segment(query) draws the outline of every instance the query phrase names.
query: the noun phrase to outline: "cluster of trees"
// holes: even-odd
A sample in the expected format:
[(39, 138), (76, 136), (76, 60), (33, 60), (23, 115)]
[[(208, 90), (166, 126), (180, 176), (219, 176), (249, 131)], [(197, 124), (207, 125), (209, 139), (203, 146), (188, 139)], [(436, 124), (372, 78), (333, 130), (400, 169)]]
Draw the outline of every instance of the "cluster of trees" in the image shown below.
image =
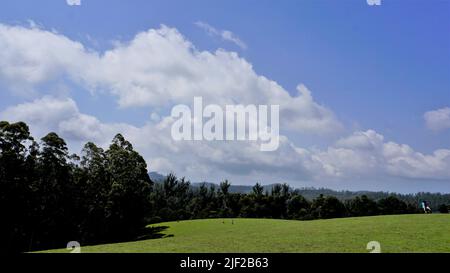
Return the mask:
[(419, 207), (415, 204), (405, 202), (393, 196), (388, 197), (375, 201), (364, 195), (342, 202), (337, 197), (321, 195), (310, 201), (301, 195), (298, 190), (294, 190), (286, 184), (275, 184), (270, 191), (264, 190), (263, 186), (257, 183), (250, 193), (229, 193), (230, 183), (226, 181), (222, 182), (217, 188), (213, 185), (202, 184), (198, 187), (190, 187), (190, 183), (171, 174), (159, 183), (155, 183), (152, 195), (152, 216), (147, 220), (151, 222), (170, 221), (178, 220), (223, 217), (270, 218), (305, 220), (363, 216), (420, 213)]
[(150, 201), (152, 183), (148, 176), (146, 162), (120, 134), (114, 138), (108, 150), (104, 150), (91, 143), (85, 145), (81, 156), (69, 155), (67, 146), (64, 140), (54, 133), (50, 133), (41, 139), (39, 143), (33, 139), (26, 124), (22, 122), (10, 124), (4, 121), (0, 123), (0, 215), (2, 219), (0, 227), (0, 252), (13, 252), (65, 247), (69, 241), (77, 240), (85, 244), (91, 244), (135, 239), (145, 225), (145, 216), (151, 212)]
[(407, 203), (418, 204), (424, 200), (428, 201), (434, 208), (445, 207), (447, 203), (450, 204), (450, 194), (435, 193), (425, 192), (420, 192), (412, 194), (406, 194), (383, 192), (361, 191), (337, 191), (329, 189), (301, 188), (298, 192), (306, 198), (311, 200), (315, 198), (321, 194), (328, 196), (334, 196), (342, 201), (354, 198), (358, 196), (365, 195), (374, 200), (379, 200), (390, 196), (394, 196), (399, 199)]
[(450, 206), (445, 204), (443, 204), (439, 206), (438, 209), (440, 213), (447, 214), (450, 212)]
[[(352, 199), (359, 196), (366, 195), (367, 197), (376, 201), (386, 198), (390, 196), (394, 196), (407, 203), (418, 204), (425, 200), (431, 204), (435, 208), (448, 206), (445, 204), (450, 204), (450, 194), (440, 193), (421, 192), (410, 194), (405, 194), (388, 192), (362, 191), (338, 191), (325, 188), (304, 187), (296, 189), (298, 193), (310, 201), (321, 195), (328, 196), (334, 196), (342, 201)], [(233, 193), (248, 193), (252, 192), (252, 186), (238, 185), (231, 185), (229, 191)], [(165, 176), (155, 172), (149, 173), (151, 179), (155, 182), (161, 182), (164, 180)], [(274, 184), (264, 185), (264, 191), (271, 191)], [(204, 183), (193, 183), (192, 186), (197, 187)], [(211, 185), (213, 183), (206, 183)], [(219, 185), (213, 184), (217, 187)]]
[(260, 184), (256, 184), (250, 193), (230, 193), (230, 184), (227, 180), (216, 186), (203, 184), (199, 187), (192, 187), (189, 181), (170, 175), (158, 183), (153, 183), (149, 177), (145, 160), (134, 150), (132, 145), (119, 134), (115, 136), (107, 151), (90, 142), (85, 145), (80, 156), (74, 154), (70, 155), (65, 141), (54, 133), (49, 133), (38, 142), (31, 135), (28, 127), (24, 122), (12, 123), (1, 121), (0, 126), (0, 214), (2, 219), (0, 227), (0, 252), (17, 252), (66, 247), (67, 242), (77, 240), (83, 245), (132, 240), (144, 236), (146, 224), (166, 221), (218, 217), (246, 217), (308, 220), (355, 216), (414, 213), (420, 212), (416, 204), (404, 202), (393, 195), (376, 201), (364, 196), (342, 201), (332, 196), (321, 195), (311, 201), (302, 196), (300, 191), (291, 189), (287, 184), (275, 185), (269, 190), (265, 190)]

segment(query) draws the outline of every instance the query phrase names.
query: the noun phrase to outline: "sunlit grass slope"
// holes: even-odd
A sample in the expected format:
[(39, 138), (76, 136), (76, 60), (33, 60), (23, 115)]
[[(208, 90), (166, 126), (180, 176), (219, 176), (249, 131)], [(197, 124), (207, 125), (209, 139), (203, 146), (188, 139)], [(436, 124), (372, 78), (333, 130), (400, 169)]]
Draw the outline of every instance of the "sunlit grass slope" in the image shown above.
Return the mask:
[[(246, 252), (273, 252), (277, 253), (302, 252), (369, 252), (366, 248), (369, 241), (378, 241), (381, 245), (381, 252), (450, 252), (450, 215), (437, 215), (407, 215), (352, 218), (308, 221), (296, 221), (261, 219), (233, 219), (234, 225), (231, 219), (215, 219), (186, 221), (162, 223), (154, 226), (168, 227), (160, 232), (165, 235), (163, 238), (132, 242), (81, 247), (81, 252), (126, 252), (203, 253)], [(50, 252), (70, 252), (66, 250), (56, 250)]]

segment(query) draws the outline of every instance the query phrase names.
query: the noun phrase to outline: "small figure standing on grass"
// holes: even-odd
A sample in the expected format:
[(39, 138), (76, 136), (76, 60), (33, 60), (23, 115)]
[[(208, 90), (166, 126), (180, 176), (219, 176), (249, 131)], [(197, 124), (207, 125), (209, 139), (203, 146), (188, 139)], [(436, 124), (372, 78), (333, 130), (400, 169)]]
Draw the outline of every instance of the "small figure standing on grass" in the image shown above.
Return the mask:
[(432, 210), (430, 206), (429, 202), (425, 201), (425, 208), (428, 214), (429, 212), (431, 215), (432, 211)]
[(421, 207), (424, 211), (425, 214), (429, 214), (430, 213), (431, 215), (432, 211), (430, 205), (428, 201), (422, 201), (421, 203)]

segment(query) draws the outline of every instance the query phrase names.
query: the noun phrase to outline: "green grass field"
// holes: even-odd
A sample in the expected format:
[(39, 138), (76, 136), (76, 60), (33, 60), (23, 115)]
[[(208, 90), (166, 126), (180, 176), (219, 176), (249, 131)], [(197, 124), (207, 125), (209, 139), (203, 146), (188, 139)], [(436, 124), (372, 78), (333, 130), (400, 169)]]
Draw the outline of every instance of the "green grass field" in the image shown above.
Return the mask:
[[(409, 215), (366, 217), (308, 221), (296, 221), (261, 219), (234, 219), (234, 224), (228, 219), (215, 219), (186, 221), (162, 223), (154, 226), (167, 226), (163, 234), (172, 236), (156, 239), (132, 242), (81, 247), (81, 252), (119, 253), (128, 252), (135, 253), (140, 252), (184, 253), (270, 252), (279, 253), (304, 252), (336, 252), (369, 253), (366, 247), (369, 241), (378, 241), (381, 245), (381, 252), (450, 252), (450, 215)], [(67, 250), (56, 250), (48, 252), (70, 252)]]

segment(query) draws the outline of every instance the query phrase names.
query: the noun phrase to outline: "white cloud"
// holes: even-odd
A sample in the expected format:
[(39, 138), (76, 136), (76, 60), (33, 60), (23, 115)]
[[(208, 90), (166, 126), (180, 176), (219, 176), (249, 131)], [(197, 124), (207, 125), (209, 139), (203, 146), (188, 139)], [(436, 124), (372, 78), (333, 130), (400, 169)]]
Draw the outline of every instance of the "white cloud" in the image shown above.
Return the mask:
[(432, 154), (425, 154), (415, 151), (410, 146), (393, 142), (386, 142), (383, 136), (372, 130), (363, 132), (355, 132), (350, 136), (337, 141), (335, 145), (331, 146), (327, 150), (316, 153), (316, 158), (331, 171), (329, 174), (344, 178), (353, 178), (357, 177), (368, 178), (378, 176), (386, 176), (419, 179), (450, 179), (450, 150), (442, 149), (434, 151)]
[(56, 98), (47, 96), (28, 103), (20, 104), (6, 109), (0, 113), (0, 118), (12, 121), (24, 121), (29, 124), (35, 137), (41, 137), (50, 131), (57, 132), (70, 142), (82, 142), (93, 141), (105, 147), (117, 133), (121, 133), (134, 144), (136, 148), (149, 161), (150, 169), (166, 173), (172, 171), (199, 180), (214, 177), (253, 177), (262, 176), (291, 181), (354, 180), (367, 180), (379, 177), (399, 177), (409, 179), (450, 179), (450, 150), (441, 149), (429, 154), (423, 154), (415, 151), (408, 145), (385, 141), (383, 136), (372, 130), (355, 132), (351, 135), (338, 141), (333, 145), (323, 150), (302, 148), (297, 146), (285, 136), (281, 136), (279, 149), (274, 152), (260, 152), (258, 143), (249, 141), (229, 142), (187, 141), (174, 141), (170, 136), (170, 130), (173, 119), (165, 116), (158, 121), (151, 121), (140, 127), (119, 123), (103, 123), (94, 117), (80, 112), (75, 102), (69, 98)]
[(448, 129), (450, 129), (450, 109), (449, 107), (445, 107), (437, 110), (431, 111), (425, 113), (424, 116), (425, 121), (428, 128), (434, 131), (440, 131)]
[(116, 133), (121, 133), (134, 144), (137, 150), (143, 154), (151, 166), (151, 170), (166, 172), (173, 171), (196, 179), (211, 177), (221, 173), (226, 177), (232, 175), (248, 175), (256, 172), (266, 174), (270, 173), (305, 179), (310, 176), (310, 170), (303, 166), (311, 165), (308, 158), (295, 150), (286, 138), (282, 136), (280, 148), (277, 152), (261, 154), (258, 143), (250, 142), (222, 142), (174, 141), (170, 136), (171, 125), (174, 120), (170, 117), (166, 117), (156, 122), (150, 121), (142, 127), (136, 127), (128, 124), (118, 123), (103, 123), (93, 116), (85, 114), (80, 112), (74, 100), (67, 98), (58, 98), (47, 96), (40, 99), (10, 107), (0, 113), (0, 120), (7, 120), (11, 122), (24, 121), (28, 124), (34, 136), (38, 139), (51, 131), (57, 132), (70, 143), (82, 144), (88, 141), (92, 141), (102, 146), (106, 147)]
[(67, 5), (72, 6), (80, 6), (81, 4), (81, 0), (66, 0)]
[(15, 91), (20, 90), (21, 93), (26, 92), (32, 92), (35, 88), (44, 83), (49, 81), (58, 79), (63, 76), (78, 77), (83, 70), (88, 69), (90, 64), (94, 64), (97, 59), (95, 55), (88, 52), (81, 43), (75, 42), (61, 35), (34, 27), (28, 28), (17, 26), (14, 27), (0, 24), (0, 84), (5, 84)]
[(435, 151), (431, 154), (427, 155), (417, 152), (407, 145), (390, 142), (383, 145), (383, 154), (386, 161), (387, 162), (386, 167), (389, 174), (403, 177), (421, 179), (450, 179), (450, 150), (446, 149), (440, 149)]
[(110, 140), (116, 134), (123, 131), (133, 130), (132, 126), (124, 124), (103, 124), (96, 118), (92, 116), (80, 113), (77, 105), (74, 100), (67, 98), (57, 98), (49, 96), (44, 97), (30, 102), (20, 104), (7, 108), (0, 113), (0, 119), (12, 122), (23, 121), (27, 123), (35, 136), (39, 138), (52, 131), (59, 133), (65, 138), (70, 141), (80, 141), (84, 142), (91, 141), (98, 142), (103, 144)]
[(42, 84), (66, 78), (92, 92), (105, 91), (116, 97), (121, 107), (138, 107), (142, 106), (161, 107), (169, 107), (177, 103), (192, 104), (194, 96), (202, 96), (205, 104), (251, 104), (280, 105), (281, 126), (289, 130), (304, 133), (316, 133), (321, 134), (334, 133), (343, 127), (331, 111), (314, 101), (310, 91), (304, 85), (299, 85), (297, 96), (293, 97), (277, 83), (255, 73), (251, 64), (235, 53), (221, 50), (215, 52), (199, 51), (175, 29), (164, 26), (137, 34), (134, 39), (127, 43), (119, 43), (102, 54), (98, 52), (88, 50), (80, 43), (73, 41), (62, 35), (35, 28), (0, 25), (0, 82), (9, 85), (12, 89), (23, 90), (34, 90)]
[(247, 45), (237, 36), (232, 32), (227, 30), (218, 30), (212, 26), (204, 22), (199, 21), (195, 23), (195, 25), (207, 32), (209, 35), (214, 36), (218, 36), (222, 38), (223, 40), (231, 42), (238, 46), (242, 49), (247, 49)]
[(375, 150), (379, 148), (382, 144), (384, 140), (383, 136), (372, 130), (369, 130), (364, 132), (360, 131), (354, 133), (350, 136), (346, 138), (341, 139), (336, 142), (336, 146), (340, 148), (356, 149), (363, 150)]
[[(280, 140), (280, 148), (275, 152), (267, 153), (259, 151), (259, 143), (245, 141), (241, 142), (173, 141), (169, 134), (173, 119), (161, 115), (157, 110), (179, 103), (191, 104), (194, 96), (203, 96), (205, 103), (226, 104), (280, 104), (281, 128), (287, 131), (317, 133), (333, 133), (343, 127), (331, 111), (315, 101), (310, 91), (304, 85), (299, 85), (296, 94), (292, 96), (278, 84), (256, 73), (249, 62), (232, 52), (221, 50), (215, 52), (199, 51), (175, 29), (164, 26), (140, 33), (127, 43), (119, 43), (103, 53), (88, 50), (81, 44), (62, 35), (39, 28), (0, 25), (0, 84), (7, 86), (15, 92), (18, 88), (33, 91), (38, 90), (41, 85), (65, 79), (92, 92), (114, 95), (122, 107), (150, 106), (147, 124), (139, 127), (122, 123), (105, 123), (93, 116), (81, 112), (73, 99), (64, 97), (41, 96), (33, 101), (6, 108), (0, 114), (0, 119), (15, 121), (23, 120), (29, 124), (35, 137), (41, 137), (50, 131), (55, 131), (71, 142), (93, 141), (101, 145), (106, 145), (116, 133), (121, 132), (127, 137), (149, 162), (150, 169), (163, 172), (172, 171), (198, 181), (203, 179), (240, 177), (244, 179), (253, 178), (247, 184), (254, 183), (263, 178), (263, 182), (296, 181), (319, 181), (336, 180), (340, 181), (369, 180), (379, 177), (399, 177), (407, 179), (450, 179), (450, 150), (443, 149), (427, 154), (420, 153), (407, 145), (386, 141), (384, 136), (372, 130), (356, 132), (323, 149), (313, 149), (296, 146), (285, 131)], [(445, 108), (424, 114), (431, 128), (446, 128), (446, 112)]]

